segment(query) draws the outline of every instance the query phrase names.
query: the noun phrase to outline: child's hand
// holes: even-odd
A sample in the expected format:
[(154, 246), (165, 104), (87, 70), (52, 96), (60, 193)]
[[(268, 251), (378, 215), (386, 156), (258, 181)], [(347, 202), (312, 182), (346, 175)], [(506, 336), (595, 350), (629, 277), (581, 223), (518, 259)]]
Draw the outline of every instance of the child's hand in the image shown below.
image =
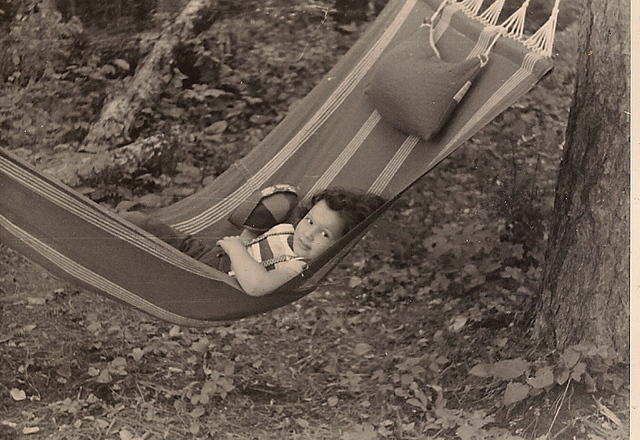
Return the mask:
[(222, 239), (217, 241), (217, 245), (219, 245), (225, 252), (229, 253), (229, 252), (239, 248), (244, 249), (245, 247), (243, 242), (239, 236), (227, 236)]

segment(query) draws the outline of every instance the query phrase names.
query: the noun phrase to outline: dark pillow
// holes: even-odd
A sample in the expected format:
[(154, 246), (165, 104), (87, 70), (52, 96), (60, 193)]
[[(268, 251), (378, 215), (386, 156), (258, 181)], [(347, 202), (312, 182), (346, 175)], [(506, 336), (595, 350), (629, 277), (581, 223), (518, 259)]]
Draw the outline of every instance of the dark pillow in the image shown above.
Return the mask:
[(373, 73), (372, 79), (366, 91), (376, 109), (384, 120), (400, 131), (427, 139), (440, 132), (451, 117), (457, 105), (469, 88), (473, 80), (481, 70), (482, 64), (480, 56), (459, 62), (446, 62), (437, 57), (429, 43), (429, 27), (422, 27), (408, 39), (392, 49), (383, 57)]

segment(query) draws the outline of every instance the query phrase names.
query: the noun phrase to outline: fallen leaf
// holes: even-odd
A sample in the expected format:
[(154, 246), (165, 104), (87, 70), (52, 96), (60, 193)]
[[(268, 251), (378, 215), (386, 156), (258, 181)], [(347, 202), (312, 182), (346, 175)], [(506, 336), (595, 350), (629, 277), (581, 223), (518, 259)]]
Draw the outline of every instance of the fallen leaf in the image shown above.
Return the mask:
[(356, 276), (352, 276), (349, 280), (348, 285), (349, 288), (354, 288), (362, 284), (362, 280), (361, 278)]
[(474, 438), (478, 438), (478, 432), (479, 430), (474, 427), (465, 424), (465, 425), (459, 427), (456, 431), (457, 436), (462, 440), (473, 440)]
[(527, 383), (534, 388), (539, 389), (544, 388), (553, 384), (554, 382), (554, 377), (553, 372), (551, 367), (543, 367), (537, 371), (535, 377), (527, 379)]
[(584, 374), (583, 381), (585, 385), (586, 389), (587, 392), (592, 393), (596, 391), (597, 387), (595, 381), (590, 374), (585, 372)]
[(126, 60), (120, 59), (115, 59), (113, 62), (116, 66), (125, 71), (129, 71), (130, 70), (130, 66), (128, 62)]
[(24, 427), (22, 431), (23, 434), (27, 435), (37, 433), (41, 430), (40, 429), (39, 427)]
[(196, 342), (192, 344), (190, 348), (195, 351), (200, 353), (204, 353), (209, 350), (208, 349), (210, 341), (205, 337), (203, 337)]
[(328, 397), (327, 404), (331, 407), (333, 407), (337, 405), (339, 401), (340, 400), (336, 397), (330, 397), (329, 399)]
[(213, 135), (222, 133), (226, 130), (228, 126), (227, 122), (223, 120), (224, 121), (218, 121), (210, 125), (204, 129), (205, 134), (213, 134)]
[(495, 339), (494, 343), (496, 346), (501, 348), (505, 346), (508, 341), (508, 339), (506, 338), (498, 338), (496, 339)]
[(56, 373), (61, 376), (67, 379), (71, 377), (71, 368), (69, 364), (66, 364), (61, 366), (56, 369)]
[(26, 393), (22, 390), (15, 388), (14, 388), (10, 390), (10, 394), (12, 398), (16, 401), (21, 401), (26, 399)]
[(580, 382), (583, 374), (585, 373), (586, 369), (586, 364), (583, 362), (578, 362), (574, 367), (572, 371), (571, 376), (572, 380), (577, 381), (575, 382)]
[(456, 316), (452, 321), (452, 322), (449, 326), (449, 330), (454, 331), (452, 332), (457, 332), (463, 328), (469, 318), (462, 316)]
[(199, 405), (198, 404), (190, 413), (191, 417), (196, 418), (196, 419), (204, 415), (205, 411), (204, 407)]
[(111, 361), (111, 365), (115, 367), (119, 367), (126, 366), (127, 363), (125, 358), (121, 357), (116, 357)]
[(116, 208), (115, 208), (117, 212), (124, 212), (129, 211), (129, 210), (137, 205), (137, 203), (129, 200), (124, 200), (117, 204)]
[(265, 124), (272, 120), (272, 117), (265, 115), (254, 115), (250, 117), (250, 121), (255, 124)]
[(140, 361), (142, 358), (144, 354), (144, 351), (141, 349), (136, 347), (136, 348), (133, 349), (131, 354), (134, 360), (136, 361)]
[(368, 424), (362, 425), (357, 425), (352, 428), (352, 430), (346, 432), (342, 435), (341, 440), (375, 440), (379, 437), (372, 426)]
[(426, 406), (416, 398), (411, 398), (406, 401), (406, 402), (411, 405), (417, 407), (421, 409), (425, 409), (426, 411)]
[(119, 431), (119, 434), (120, 440), (132, 440), (134, 436), (133, 435), (131, 432), (125, 429), (123, 429)]
[(103, 369), (100, 373), (96, 379), (96, 382), (101, 383), (105, 383), (103, 384), (109, 383), (113, 380), (110, 374), (108, 369)]
[(570, 371), (565, 368), (560, 371), (560, 372), (556, 374), (555, 380), (558, 384), (562, 385), (563, 384), (568, 380), (570, 375)]
[(137, 203), (145, 207), (150, 208), (155, 208), (161, 206), (164, 200), (164, 198), (156, 194), (149, 193), (137, 199)]
[(568, 347), (562, 354), (561, 356), (564, 361), (566, 366), (569, 368), (573, 367), (578, 361), (580, 358), (580, 353), (572, 348), (573, 347)]
[(492, 375), (492, 368), (491, 364), (485, 363), (482, 363), (475, 365), (469, 372), (470, 375), (473, 375), (479, 377), (491, 377)]
[(514, 379), (522, 375), (527, 370), (529, 363), (520, 358), (510, 359), (497, 362), (493, 364), (492, 369), (492, 375), (497, 378), (508, 380), (510, 379)]
[(27, 300), (28, 304), (35, 305), (43, 305), (46, 303), (46, 299), (45, 298), (37, 297), (27, 297)]
[(359, 356), (362, 356), (369, 352), (372, 348), (372, 346), (368, 344), (364, 343), (358, 343), (354, 348), (354, 353)]
[(503, 398), (503, 402), (506, 406), (520, 401), (526, 398), (529, 393), (530, 387), (527, 385), (517, 382), (509, 383), (505, 391)]

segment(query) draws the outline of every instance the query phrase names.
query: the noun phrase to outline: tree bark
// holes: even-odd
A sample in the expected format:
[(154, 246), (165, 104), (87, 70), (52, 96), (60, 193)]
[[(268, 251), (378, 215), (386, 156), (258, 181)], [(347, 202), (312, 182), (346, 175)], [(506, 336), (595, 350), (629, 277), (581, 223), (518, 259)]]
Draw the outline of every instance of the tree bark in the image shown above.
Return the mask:
[(629, 0), (586, 0), (582, 16), (576, 86), (566, 133), (566, 144), (557, 182), (554, 212), (548, 246), (535, 327), (539, 335), (558, 348), (581, 342), (613, 348), (620, 361), (629, 361), (629, 298), (630, 252), (629, 243), (630, 187), (630, 63)]
[(147, 56), (138, 69), (127, 91), (115, 97), (104, 106), (98, 121), (92, 125), (85, 139), (83, 150), (91, 152), (103, 151), (131, 143), (135, 119), (140, 110), (160, 94), (173, 77), (173, 51), (180, 42), (185, 41), (195, 36), (204, 29), (203, 23), (210, 25), (212, 21), (212, 0), (191, 0), (176, 19), (165, 27), (151, 52)]
[(175, 141), (163, 135), (154, 135), (147, 138), (139, 138), (135, 141), (121, 148), (111, 151), (102, 151), (95, 153), (87, 153), (72, 151), (64, 149), (49, 156), (47, 160), (38, 164), (40, 169), (47, 175), (55, 178), (70, 186), (76, 187), (87, 184), (87, 182), (99, 182), (105, 184), (118, 184), (123, 177), (134, 178), (141, 173), (154, 171), (168, 173), (174, 171), (178, 160), (180, 152)]
[(368, 0), (335, 0), (336, 18), (336, 22), (339, 24), (347, 24), (353, 21), (362, 21), (366, 19), (366, 17), (368, 6)]

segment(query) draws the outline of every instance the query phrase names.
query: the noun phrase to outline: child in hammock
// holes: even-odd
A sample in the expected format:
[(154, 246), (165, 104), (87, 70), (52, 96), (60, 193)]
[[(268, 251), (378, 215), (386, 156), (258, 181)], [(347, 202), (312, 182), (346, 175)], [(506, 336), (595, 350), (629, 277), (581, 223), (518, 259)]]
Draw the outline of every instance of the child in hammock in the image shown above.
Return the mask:
[(302, 272), (308, 261), (318, 257), (348, 231), (363, 220), (380, 205), (382, 200), (378, 196), (359, 194), (341, 189), (327, 189), (313, 196), (308, 206), (298, 208), (300, 219), (295, 226), (289, 223), (277, 224), (261, 235), (257, 235), (247, 228), (238, 236), (228, 236), (214, 242), (183, 234), (164, 224), (138, 213), (130, 213), (124, 217), (199, 261), (235, 276), (245, 292), (252, 296), (262, 296), (272, 292)]

